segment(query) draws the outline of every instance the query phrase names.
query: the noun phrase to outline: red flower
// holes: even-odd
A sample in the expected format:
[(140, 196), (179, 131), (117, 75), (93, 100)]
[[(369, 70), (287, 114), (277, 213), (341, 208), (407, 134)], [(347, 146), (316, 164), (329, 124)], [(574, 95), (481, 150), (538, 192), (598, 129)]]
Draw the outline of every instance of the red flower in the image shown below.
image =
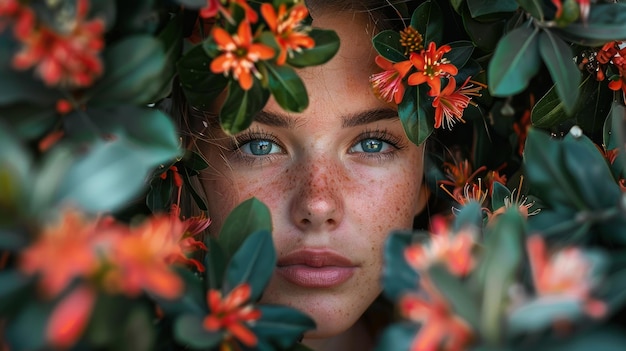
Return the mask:
[(590, 294), (596, 282), (592, 278), (592, 265), (580, 249), (573, 247), (568, 247), (548, 256), (544, 239), (539, 234), (527, 238), (527, 247), (535, 290), (539, 297), (550, 297), (557, 296), (563, 299), (572, 299), (579, 302), (585, 309), (588, 315), (598, 318), (603, 316), (606, 312), (606, 306), (602, 301), (593, 299)]
[(457, 75), (458, 69), (446, 59), (442, 56), (451, 51), (450, 45), (444, 45), (437, 49), (435, 42), (430, 42), (429, 47), (418, 53), (412, 52), (410, 55), (411, 62), (418, 72), (411, 74), (408, 79), (408, 85), (419, 85), (426, 82), (430, 87), (429, 96), (437, 96), (440, 94), (441, 84), (440, 78)]
[(47, 323), (46, 332), (46, 337), (51, 344), (57, 348), (65, 349), (71, 347), (79, 339), (87, 324), (96, 300), (96, 292), (85, 286), (80, 286), (75, 289), (58, 304), (53, 310)]
[[(453, 125), (458, 121), (465, 122), (462, 117), (465, 109), (471, 102), (471, 96), (482, 96), (479, 92), (483, 87), (469, 84), (471, 77), (468, 77), (461, 87), (456, 88), (456, 82), (453, 77), (449, 77), (447, 86), (434, 98), (432, 105), (435, 109), (435, 122), (434, 127), (438, 128), (442, 126), (451, 130)], [(445, 124), (442, 122), (445, 118)]]
[(293, 51), (300, 52), (303, 48), (308, 49), (314, 47), (315, 43), (313, 39), (307, 35), (308, 28), (303, 27), (301, 23), (308, 15), (308, 10), (304, 4), (297, 4), (287, 11), (285, 3), (280, 4), (277, 14), (273, 5), (269, 3), (263, 3), (261, 6), (261, 13), (274, 35), (277, 42), (281, 49), (277, 59), (277, 64), (281, 65), (285, 63), (288, 53), (291, 55)]
[(254, 347), (257, 343), (257, 337), (245, 326), (257, 320), (261, 317), (261, 311), (253, 308), (252, 304), (247, 304), (251, 293), (251, 287), (245, 283), (236, 287), (224, 298), (219, 290), (212, 289), (207, 292), (207, 302), (210, 310), (210, 314), (204, 318), (203, 327), (209, 331), (225, 330), (236, 338), (243, 344), (249, 347)]
[[(590, 10), (590, 0), (575, 0), (578, 2), (580, 13), (580, 17), (584, 23), (585, 22), (586, 22), (588, 18)], [(555, 18), (560, 18), (562, 14), (563, 9), (561, 0), (551, 0), (552, 2), (555, 6), (557, 10), (555, 16)]]
[(90, 85), (102, 73), (103, 69), (99, 55), (104, 46), (103, 36), (104, 32), (104, 22), (100, 19), (85, 21), (88, 10), (88, 0), (77, 0), (76, 18), (68, 26), (68, 30), (63, 33), (59, 33), (41, 24), (39, 29), (21, 30), (23, 37), (19, 38), (22, 44), (22, 48), (13, 58), (12, 64), (15, 69), (24, 70), (34, 67), (45, 83), (50, 86), (59, 85), (73, 87), (82, 87)]
[(223, 73), (227, 75), (232, 71), (234, 79), (238, 80), (241, 87), (245, 90), (249, 90), (253, 84), (252, 73), (259, 79), (263, 78), (255, 67), (255, 63), (260, 59), (264, 60), (274, 57), (274, 50), (264, 44), (254, 43), (249, 22), (243, 20), (238, 27), (237, 34), (231, 36), (228, 32), (221, 28), (217, 27), (213, 29), (213, 37), (219, 49), (222, 53), (211, 62), (210, 68), (213, 73)]
[(432, 217), (433, 228), (433, 232), (428, 243), (422, 244), (414, 244), (405, 249), (404, 254), (406, 261), (415, 269), (421, 272), (425, 271), (433, 264), (439, 262), (443, 262), (447, 267), (450, 272), (458, 276), (465, 276), (472, 270), (475, 265), (475, 261), (472, 255), (475, 234), (473, 230), (469, 228), (464, 229), (457, 233), (452, 233), (451, 229), (444, 218), (439, 216)]
[(392, 63), (379, 55), (375, 57), (375, 61), (379, 67), (385, 71), (370, 76), (370, 82), (375, 93), (378, 96), (383, 100), (390, 103), (394, 102), (399, 105), (402, 100), (405, 89), (402, 80), (412, 67), (412, 63), (409, 60), (396, 63)]
[(414, 295), (406, 295), (400, 299), (399, 305), (401, 314), (405, 317), (413, 321), (421, 323), (421, 328), (412, 343), (410, 349), (412, 351), (463, 351), (473, 339), (472, 331), (467, 323), (453, 312), (445, 299), (435, 288), (426, 276), (422, 276), (421, 281), (422, 292), (426, 295), (425, 297)]
[(33, 244), (21, 252), (19, 266), (22, 271), (28, 274), (39, 273), (41, 278), (40, 283), (43, 292), (51, 296), (55, 296), (61, 292), (76, 278), (90, 276), (100, 268), (100, 263), (95, 252), (95, 248), (104, 235), (97, 233), (97, 222), (88, 220), (75, 210), (68, 210), (63, 213), (59, 223), (44, 228), (42, 233)]

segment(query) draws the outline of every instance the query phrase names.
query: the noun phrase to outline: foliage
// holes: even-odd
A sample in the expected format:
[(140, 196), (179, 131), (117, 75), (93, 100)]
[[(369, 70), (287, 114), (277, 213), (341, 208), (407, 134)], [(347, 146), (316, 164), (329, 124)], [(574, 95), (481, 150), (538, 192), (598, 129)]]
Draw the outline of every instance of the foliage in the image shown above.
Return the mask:
[[(257, 304), (276, 263), (269, 209), (253, 198), (241, 204), (230, 214), (218, 238), (198, 238), (211, 222), (206, 216), (183, 217), (179, 207), (183, 188), (202, 212), (208, 206), (193, 180), (207, 165), (202, 156), (186, 149), (170, 116), (156, 107), (166, 103), (177, 83), (191, 106), (198, 111), (218, 110), (220, 127), (232, 135), (246, 129), (271, 96), (285, 111), (300, 112), (308, 106), (308, 93), (296, 69), (327, 63), (339, 49), (336, 32), (311, 27), (306, 7), (299, 1), (145, 0), (0, 0), (0, 324), (0, 348), (13, 350), (54, 349), (234, 349), (286, 350), (302, 348), (296, 341), (315, 325), (309, 317), (288, 307)], [(436, 199), (453, 202), (452, 216), (432, 218), (430, 231), (391, 233), (385, 249), (384, 295), (395, 304), (401, 320), (384, 330), (378, 350), (555, 350), (618, 349), (625, 343), (623, 330), (626, 228), (625, 197), (626, 4), (617, 1), (561, 0), (427, 0), (396, 6), (405, 28), (382, 30), (371, 39), (381, 71), (369, 78), (378, 97), (396, 106), (408, 138), (415, 143), (458, 144), (457, 148), (427, 154), (426, 179)]]

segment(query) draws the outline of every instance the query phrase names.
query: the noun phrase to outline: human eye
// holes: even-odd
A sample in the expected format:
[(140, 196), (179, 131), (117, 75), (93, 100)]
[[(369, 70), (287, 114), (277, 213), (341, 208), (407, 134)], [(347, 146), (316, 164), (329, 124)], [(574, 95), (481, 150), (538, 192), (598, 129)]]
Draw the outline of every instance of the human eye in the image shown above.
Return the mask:
[(255, 139), (246, 142), (238, 147), (242, 153), (254, 156), (264, 156), (272, 154), (281, 153), (282, 149), (275, 143), (271, 140), (265, 139)]
[(236, 136), (231, 147), (232, 152), (236, 158), (246, 162), (252, 163), (264, 161), (271, 161), (271, 158), (285, 153), (284, 149), (276, 137), (269, 133), (251, 130), (237, 136)]
[(399, 138), (384, 130), (380, 130), (370, 131), (368, 130), (358, 136), (349, 149), (349, 153), (358, 155), (364, 157), (393, 157), (396, 151), (405, 147)]

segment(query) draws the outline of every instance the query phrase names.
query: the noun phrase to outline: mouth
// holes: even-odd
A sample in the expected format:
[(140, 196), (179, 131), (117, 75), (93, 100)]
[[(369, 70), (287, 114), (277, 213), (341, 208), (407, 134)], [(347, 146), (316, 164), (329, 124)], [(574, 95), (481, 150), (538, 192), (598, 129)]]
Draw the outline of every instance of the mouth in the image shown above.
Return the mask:
[(308, 288), (329, 288), (341, 285), (353, 276), (358, 266), (345, 257), (334, 252), (326, 250), (303, 249), (292, 252), (278, 260), (276, 273), (289, 282), (298, 286)]

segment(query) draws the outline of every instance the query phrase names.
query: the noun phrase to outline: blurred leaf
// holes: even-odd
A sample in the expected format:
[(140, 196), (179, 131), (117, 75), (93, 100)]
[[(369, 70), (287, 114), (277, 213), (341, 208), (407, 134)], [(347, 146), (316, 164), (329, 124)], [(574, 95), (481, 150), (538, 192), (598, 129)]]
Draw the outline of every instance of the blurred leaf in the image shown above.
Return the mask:
[(245, 283), (249, 284), (251, 288), (251, 293), (250, 300), (255, 301), (259, 298), (272, 275), (276, 264), (276, 253), (270, 232), (266, 229), (262, 229), (251, 234), (243, 243), (234, 255), (228, 264), (226, 271), (224, 284), (222, 287), (222, 292), (227, 293), (239, 285)]
[(218, 241), (211, 237), (207, 237), (205, 241), (208, 251), (204, 258), (205, 272), (205, 281), (206, 289), (221, 289), (224, 275), (226, 269), (226, 265), (228, 261), (221, 246)]
[(85, 92), (85, 98), (90, 100), (90, 106), (107, 105), (124, 103), (137, 104), (146, 103), (158, 93), (166, 82), (170, 79), (167, 75), (167, 63), (163, 46), (159, 39), (148, 35), (134, 35), (125, 38), (107, 48), (104, 53), (104, 64), (107, 69), (105, 75), (91, 88)]
[(0, 121), (0, 166), (0, 206), (0, 223), (10, 222), (14, 220), (14, 212), (19, 210), (17, 204), (23, 204), (29, 195), (29, 189), (32, 182), (32, 172), (31, 157), (14, 136), (11, 130)]
[(45, 341), (45, 330), (48, 317), (52, 309), (51, 303), (45, 304), (34, 301), (30, 301), (30, 303), (21, 309), (19, 313), (7, 323), (3, 337), (10, 346), (12, 351), (40, 350), (44, 349)]
[(227, 85), (228, 80), (223, 74), (214, 74), (210, 69), (210, 63), (212, 59), (206, 52), (202, 45), (198, 45), (187, 52), (184, 56), (180, 58), (177, 64), (177, 69), (181, 85), (188, 103), (192, 106), (202, 111), (209, 110), (212, 106), (210, 105), (219, 94), (223, 92)]
[(168, 175), (167, 179), (162, 179), (158, 176), (154, 176), (150, 183), (150, 188), (146, 196), (146, 204), (152, 213), (163, 212), (169, 210), (170, 204), (171, 206), (172, 191), (174, 187), (173, 182), (173, 177)]
[(587, 23), (577, 22), (555, 30), (558, 33), (566, 40), (582, 45), (589, 46), (602, 46), (604, 43), (615, 40), (621, 40), (626, 37), (626, 26), (623, 25), (626, 23), (626, 3), (613, 3), (611, 4), (596, 4), (590, 7), (590, 12), (588, 18)]
[(487, 22), (479, 21), (471, 17), (468, 10), (461, 13), (465, 30), (475, 45), (482, 50), (489, 52), (493, 52), (504, 32), (504, 29), (506, 22), (505, 18)]
[(307, 91), (302, 81), (293, 68), (286, 66), (278, 66), (268, 62), (264, 65), (269, 73), (269, 88), (275, 100), (285, 111), (292, 112), (302, 112), (307, 107), (309, 103)]
[(375, 351), (404, 350), (409, 350), (420, 328), (417, 324), (405, 322), (401, 323), (396, 323), (384, 330), (376, 347)]
[[(591, 75), (587, 75), (582, 81), (578, 87), (580, 94), (578, 95), (585, 98), (578, 99), (573, 116), (568, 116), (564, 109), (563, 102), (559, 99), (554, 86), (536, 103), (532, 110), (531, 119), (533, 125), (540, 128), (548, 128), (553, 127), (569, 119), (573, 119), (580, 124), (590, 119), (589, 116), (594, 116), (594, 119), (602, 120), (608, 115), (612, 98), (612, 93), (603, 82), (597, 82)], [(580, 126), (587, 131), (587, 126)]]
[(482, 228), (483, 224), (483, 213), (481, 204), (475, 201), (472, 201), (462, 207), (455, 215), (454, 224), (454, 231), (458, 231), (468, 226), (476, 228)]
[(472, 16), (474, 18), (486, 15), (502, 12), (515, 12), (518, 8), (518, 3), (514, 0), (467, 0), (467, 3)]
[(314, 28), (309, 33), (309, 37), (315, 40), (315, 47), (308, 49), (304, 49), (299, 52), (293, 52), (293, 56), (288, 55), (287, 64), (297, 68), (318, 65), (325, 63), (331, 59), (337, 52), (339, 48), (339, 38), (335, 31), (331, 30), (326, 30)]
[(622, 329), (614, 326), (604, 324), (600, 327), (593, 328), (589, 331), (579, 332), (574, 333), (566, 338), (559, 336), (552, 336), (550, 341), (543, 338), (541, 344), (531, 346), (533, 350), (540, 351), (586, 351), (590, 350), (597, 351), (621, 351), (626, 343), (626, 338)]
[[(505, 206), (505, 198), (511, 197), (511, 191), (504, 185), (499, 182), (493, 182), (493, 192), (491, 198), (492, 209), (495, 210)], [(522, 191), (519, 188), (518, 191)]]
[(579, 91), (578, 87), (581, 80), (581, 74), (579, 69), (572, 59), (573, 53), (569, 45), (549, 30), (544, 30), (539, 35), (539, 51), (543, 60), (547, 67), (555, 84), (557, 92), (563, 104), (562, 106), (568, 115), (572, 115), (577, 102)]
[(187, 345), (194, 349), (210, 349), (218, 345), (224, 337), (224, 331), (210, 332), (203, 327), (203, 316), (190, 314), (177, 317), (174, 323), (174, 334), (177, 341), (182, 344)]
[(372, 42), (374, 47), (378, 53), (380, 55), (392, 62), (398, 62), (405, 61), (408, 59), (404, 54), (404, 50), (400, 43), (400, 36), (398, 32), (393, 30), (384, 30), (379, 33), (373, 37)]
[(220, 122), (223, 130), (229, 134), (236, 134), (248, 128), (252, 122), (254, 117), (265, 105), (270, 95), (269, 91), (261, 86), (258, 80), (254, 79), (254, 85), (248, 90), (244, 90), (239, 86), (239, 82), (234, 80), (230, 82), (226, 100), (220, 111)]
[(28, 243), (28, 235), (26, 231), (18, 229), (11, 228), (9, 226), (13, 224), (3, 223), (3, 220), (10, 223), (15, 221), (15, 217), (9, 217), (12, 213), (7, 209), (3, 207), (3, 214), (7, 218), (0, 217), (0, 251), (5, 250), (13, 252), (23, 249)]
[(180, 57), (183, 47), (182, 33), (183, 23), (183, 14), (179, 13), (174, 18), (169, 20), (166, 27), (159, 33), (158, 38), (165, 49), (165, 65), (160, 80), (162, 87), (151, 97), (146, 101), (153, 102), (158, 101), (168, 96), (171, 92), (173, 83), (173, 79), (176, 73), (176, 63)]
[(530, 28), (526, 25), (522, 25), (504, 36), (499, 42), (492, 59), (489, 64), (488, 71), (489, 82), (488, 83), (491, 94), (495, 96), (505, 96), (517, 94), (526, 88), (530, 80), (538, 71), (541, 64), (539, 50), (538, 30)]
[(195, 183), (190, 180), (192, 176), (189, 171), (188, 167), (183, 166), (180, 173), (183, 178), (186, 189), (192, 197), (195, 203), (201, 211), (207, 211), (208, 209), (206, 202), (203, 196), (200, 195), (194, 185)]
[(153, 34), (159, 24), (157, 9), (154, 5), (158, 2), (154, 0), (136, 0), (134, 1), (107, 1), (116, 5), (115, 11), (117, 18), (116, 18), (114, 31), (116, 31), (127, 35), (136, 34)]
[(398, 114), (406, 134), (409, 139), (416, 145), (421, 145), (432, 133), (434, 129), (434, 118), (424, 109), (424, 105), (428, 103), (425, 91), (425, 85), (421, 85), (417, 87), (410, 86), (406, 89), (403, 100), (398, 107)]
[(0, 315), (7, 316), (9, 310), (18, 308), (25, 302), (27, 298), (31, 297), (28, 291), (33, 288), (31, 284), (33, 280), (14, 270), (4, 270), (0, 272)]
[(467, 285), (463, 284), (461, 279), (451, 274), (443, 264), (433, 264), (428, 270), (428, 274), (440, 294), (442, 294), (450, 304), (454, 312), (462, 318), (474, 329), (479, 325), (480, 317), (480, 303), (474, 297)]
[(501, 322), (506, 312), (511, 286), (515, 282), (516, 274), (523, 257), (525, 235), (524, 231), (525, 223), (516, 207), (508, 209), (503, 215), (497, 217), (495, 225), (489, 228), (486, 237), (484, 248), (484, 255), (479, 270), (484, 283), (481, 319), (481, 327), (483, 335), (492, 345), (502, 342), (503, 332)]
[(272, 231), (272, 227), (270, 211), (265, 204), (255, 198), (251, 198), (238, 205), (227, 217), (222, 226), (218, 239), (218, 241), (228, 259), (230, 259), (239, 248), (248, 236), (255, 232), (262, 230)]
[(43, 136), (43, 134), (52, 129), (54, 125), (58, 122), (56, 111), (50, 106), (41, 106), (30, 103), (19, 103), (6, 106), (0, 107), (0, 120), (6, 124), (16, 135), (16, 136), (26, 140), (32, 140)]
[[(396, 301), (404, 294), (411, 291), (419, 291), (419, 275), (408, 263), (405, 258), (404, 251), (414, 242), (414, 235), (409, 232), (400, 232), (396, 231), (391, 233), (385, 241), (384, 254), (384, 265), (382, 277), (383, 291), (384, 295), (391, 301)], [(423, 239), (428, 238), (428, 234), (424, 232)]]
[(154, 330), (152, 316), (148, 311), (145, 305), (135, 304), (128, 314), (124, 322), (121, 335), (118, 342), (115, 343), (115, 349), (121, 351), (148, 351), (153, 350), (156, 334), (155, 336), (156, 331)]
[(181, 161), (185, 166), (185, 168), (189, 168), (191, 170), (196, 171), (200, 171), (208, 168), (208, 164), (204, 156), (192, 150), (187, 149)]
[(529, 333), (536, 332), (549, 327), (556, 321), (569, 320), (575, 320), (584, 315), (584, 307), (578, 298), (569, 298), (562, 294), (558, 299), (554, 298), (537, 298), (513, 310), (508, 316), (507, 324), (509, 332), (513, 335), (518, 335), (522, 333)]
[(315, 329), (315, 323), (310, 317), (303, 313), (291, 308), (283, 306), (259, 305), (258, 308), (261, 312), (261, 318), (252, 325), (251, 330), (256, 334), (258, 338), (268, 341), (273, 345), (279, 346), (281, 350), (286, 349), (290, 346), (298, 342), (298, 339), (308, 330)]
[(517, 1), (522, 9), (531, 14), (534, 18), (543, 21), (544, 17), (543, 0), (517, 0)]
[(411, 27), (415, 28), (422, 35), (425, 48), (429, 42), (434, 42), (439, 46), (443, 40), (444, 24), (442, 11), (437, 2), (428, 0), (418, 6), (411, 16)]
[(162, 298), (157, 295), (150, 294), (150, 298), (155, 301), (166, 316), (175, 316), (185, 314), (205, 315), (208, 311), (206, 305), (206, 295), (202, 280), (187, 268), (177, 268), (176, 273), (184, 282), (185, 289), (183, 293), (179, 298), (171, 299)]

